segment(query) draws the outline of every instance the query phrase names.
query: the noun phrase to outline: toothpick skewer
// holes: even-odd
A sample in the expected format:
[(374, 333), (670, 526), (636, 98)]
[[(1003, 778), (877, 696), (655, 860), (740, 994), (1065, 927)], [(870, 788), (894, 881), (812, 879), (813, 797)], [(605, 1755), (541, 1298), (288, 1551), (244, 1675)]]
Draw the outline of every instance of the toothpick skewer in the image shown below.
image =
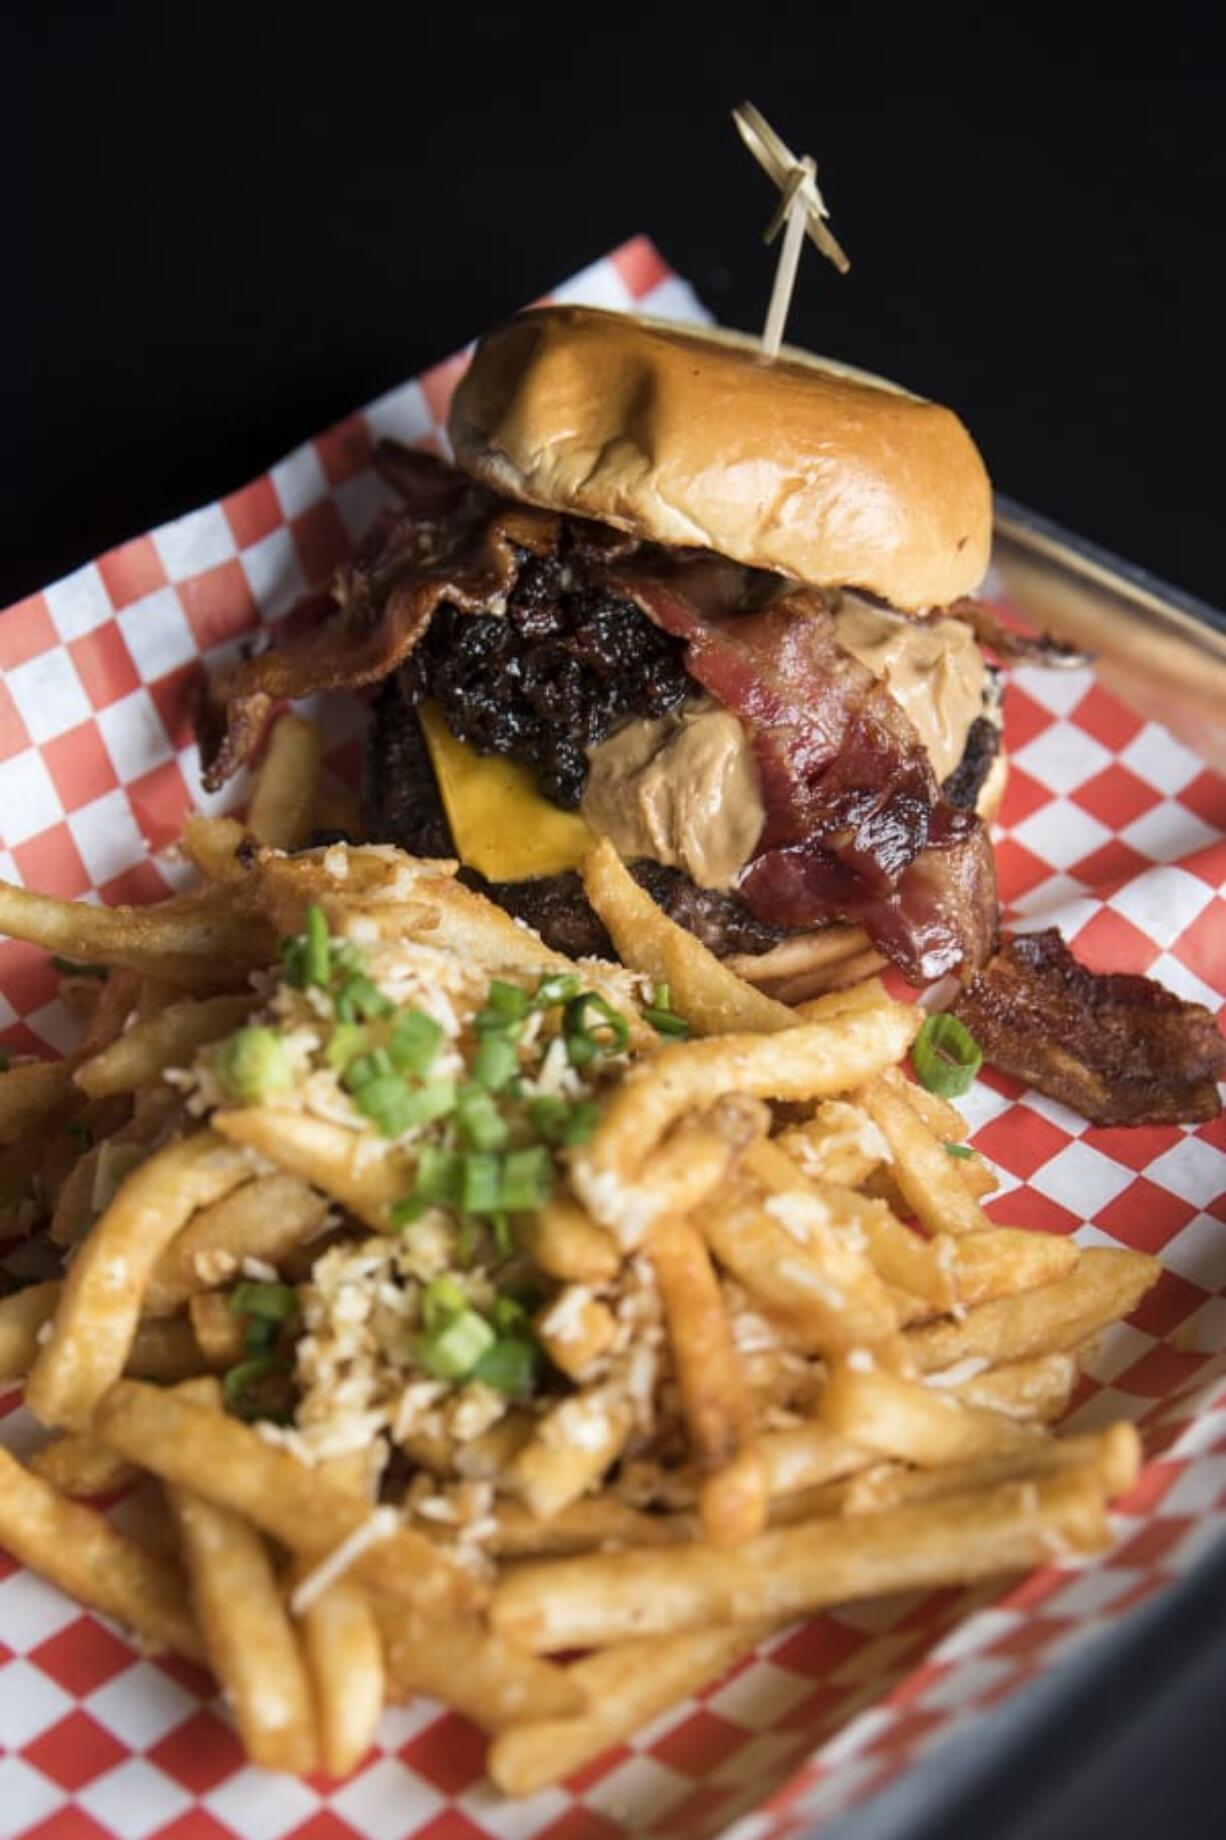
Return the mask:
[(733, 110), (733, 118), (744, 143), (782, 194), (764, 236), (769, 245), (783, 228), (783, 238), (761, 343), (765, 355), (775, 357), (780, 349), (798, 269), (801, 248), (806, 234), (842, 274), (848, 272), (850, 261), (828, 226), (829, 211), (816, 183), (817, 164), (810, 156), (796, 157), (751, 102), (745, 102)]

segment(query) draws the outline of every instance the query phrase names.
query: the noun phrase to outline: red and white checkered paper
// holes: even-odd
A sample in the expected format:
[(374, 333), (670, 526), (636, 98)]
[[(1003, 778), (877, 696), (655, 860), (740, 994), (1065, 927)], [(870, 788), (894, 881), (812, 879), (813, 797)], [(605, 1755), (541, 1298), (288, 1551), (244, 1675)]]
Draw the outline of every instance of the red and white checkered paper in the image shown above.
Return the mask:
[[(567, 1783), (522, 1804), (502, 1803), (483, 1779), (483, 1739), (462, 1719), (424, 1702), (387, 1714), (376, 1750), (347, 1782), (283, 1779), (248, 1768), (209, 1677), (183, 1663), (142, 1659), (117, 1633), (0, 1555), (0, 1834), (54, 1840), (282, 1840), (614, 1840), (635, 1833), (699, 1840), (735, 1824), (738, 1840), (783, 1840), (877, 1789), (978, 1710), (994, 1704), (1184, 1570), (1226, 1525), (1226, 1234), (1221, 1127), (1100, 1129), (989, 1071), (966, 1100), (979, 1146), (1004, 1172), (994, 1217), (1160, 1254), (1167, 1272), (1131, 1322), (1108, 1337), (1078, 1411), (1086, 1427), (1124, 1414), (1143, 1423), (1151, 1459), (1136, 1492), (1120, 1507), (1116, 1548), (1093, 1565), (1050, 1565), (1004, 1595), (981, 1589), (877, 1602), (806, 1624)], [(461, 354), (351, 416), (223, 500), (122, 545), (0, 617), (0, 875), (64, 895), (135, 901), (163, 895), (182, 874), (161, 853), (192, 806), (237, 802), (243, 787), (202, 800), (188, 710), (199, 655), (237, 642), (331, 575), (384, 496), (368, 462), (377, 435), (438, 446)], [(1166, 730), (1133, 714), (1085, 672), (1013, 672), (1005, 723), (1013, 762), (998, 855), (1004, 900), (1021, 927), (1057, 923), (1093, 967), (1144, 971), (1218, 1011), (1226, 994), (1226, 786)], [(704, 317), (696, 299), (641, 237), (586, 270), (552, 296), (691, 319)], [(39, 1051), (64, 1047), (68, 1030), (43, 953), (8, 941), (0, 946), (0, 1026), (9, 1045)], [(351, 779), (359, 746), (360, 704), (334, 697), (326, 705), (332, 770)], [(20, 1446), (32, 1429), (15, 1395), (0, 1403), (5, 1439)]]

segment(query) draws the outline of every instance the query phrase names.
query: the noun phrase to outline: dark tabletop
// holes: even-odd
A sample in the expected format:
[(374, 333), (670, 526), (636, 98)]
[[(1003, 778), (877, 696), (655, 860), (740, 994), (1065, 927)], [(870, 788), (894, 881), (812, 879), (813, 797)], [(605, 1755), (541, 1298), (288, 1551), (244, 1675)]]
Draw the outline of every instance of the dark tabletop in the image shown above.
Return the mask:
[[(956, 29), (941, 8), (915, 8), (904, 31), (884, 8), (805, 9), (740, 7), (735, 30), (697, 16), (683, 33), (660, 6), (651, 31), (610, 9), (557, 9), (255, 4), (236, 7), (39, 6), (5, 23), (3, 444), (0, 456), (0, 605), (129, 535), (234, 488), (307, 435), (425, 365), (626, 237), (644, 229), (723, 320), (756, 328), (765, 307), (774, 257), (760, 243), (772, 190), (737, 142), (726, 111), (747, 95), (800, 151), (811, 151), (854, 270), (846, 280), (806, 254), (789, 334), (795, 341), (894, 376), (960, 410), (1002, 490), (1209, 601), (1225, 601), (1221, 241), (1226, 179), (1219, 45), (1193, 9), (1150, 9), (1142, 36), (1119, 25), (1086, 49), (1070, 41), (1080, 10), (984, 9), (981, 29)], [(923, 1834), (1146, 1837), (1220, 1834), (1226, 1805), (1226, 1747), (1211, 1742), (1226, 1700), (1226, 1654), (1210, 1642), (1225, 1599), (1220, 1587), (1198, 1599), (1174, 1638), (1151, 1645), (1130, 1679), (989, 1769), (950, 1827), (929, 1812)]]

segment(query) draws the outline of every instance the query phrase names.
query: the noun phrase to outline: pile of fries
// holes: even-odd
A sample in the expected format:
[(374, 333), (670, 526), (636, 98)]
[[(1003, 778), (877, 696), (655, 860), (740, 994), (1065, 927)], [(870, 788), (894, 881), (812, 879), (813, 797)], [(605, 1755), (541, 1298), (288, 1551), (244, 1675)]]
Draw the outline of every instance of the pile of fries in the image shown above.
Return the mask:
[[(7, 1263), (28, 1281), (0, 1299), (0, 1380), (19, 1381), (48, 1439), (24, 1464), (0, 1450), (0, 1545), (141, 1641), (211, 1665), (254, 1763), (343, 1776), (365, 1756), (385, 1702), (436, 1695), (491, 1733), (490, 1775), (510, 1795), (555, 1783), (701, 1686), (790, 1620), (858, 1598), (1005, 1575), (1107, 1542), (1106, 1504), (1134, 1482), (1140, 1454), (1132, 1427), (1057, 1437), (1085, 1352), (1158, 1278), (1153, 1259), (991, 1223), (980, 1203), (995, 1184), (955, 1109), (901, 1071), (922, 1017), (870, 980), (790, 1009), (749, 985), (663, 916), (604, 844), (587, 861), (584, 881), (624, 963), (569, 962), (454, 878), (453, 868), (358, 844), (304, 848), (321, 818), (318, 734), (293, 717), (276, 726), (247, 820), (194, 818), (182, 843), (203, 885), (154, 907), (104, 910), (0, 886), (0, 930), (56, 952), (84, 1039), (61, 1063), (13, 1062), (0, 1076)], [(125, 1493), (144, 1510), (115, 1525), (94, 1502)]]

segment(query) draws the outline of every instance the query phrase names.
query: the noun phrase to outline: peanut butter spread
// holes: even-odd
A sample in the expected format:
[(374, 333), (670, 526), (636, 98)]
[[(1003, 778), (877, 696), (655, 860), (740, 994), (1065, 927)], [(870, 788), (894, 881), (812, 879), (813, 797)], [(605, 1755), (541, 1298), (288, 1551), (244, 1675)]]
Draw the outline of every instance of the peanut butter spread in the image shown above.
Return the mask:
[(847, 591), (842, 594), (834, 617), (838, 642), (883, 681), (910, 719), (930, 757), (939, 783), (945, 780), (962, 758), (971, 724), (982, 712), (987, 669), (970, 627), (957, 619), (910, 620), (878, 607)]
[[(730, 890), (755, 849), (765, 818), (751, 740), (739, 718), (708, 699), (698, 699), (664, 719), (634, 719), (588, 752), (590, 767), (581, 813), (594, 832), (608, 836), (624, 859), (648, 858), (683, 871), (701, 888)], [(971, 724), (982, 711), (987, 670), (970, 628), (956, 619), (908, 620), (845, 591), (839, 598), (835, 619), (838, 642), (882, 680), (908, 715), (931, 758), (938, 782), (945, 780), (962, 758)]]
[(738, 717), (705, 699), (659, 720), (633, 720), (589, 752), (590, 771), (580, 811), (594, 831), (608, 836), (625, 859), (648, 858), (683, 870), (699, 887), (728, 891), (755, 847), (765, 818), (751, 742)]

